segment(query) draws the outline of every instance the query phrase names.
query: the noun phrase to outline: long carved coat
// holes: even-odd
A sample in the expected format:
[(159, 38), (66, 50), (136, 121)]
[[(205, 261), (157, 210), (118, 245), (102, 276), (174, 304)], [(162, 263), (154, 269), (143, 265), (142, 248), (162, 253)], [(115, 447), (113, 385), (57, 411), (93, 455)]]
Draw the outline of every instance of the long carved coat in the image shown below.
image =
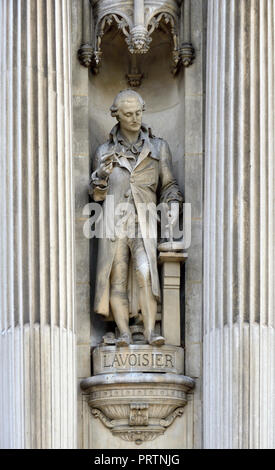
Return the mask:
[[(157, 265), (157, 216), (154, 204), (161, 202), (167, 203), (171, 201), (183, 202), (182, 196), (172, 172), (172, 162), (170, 150), (167, 142), (152, 135), (150, 128), (143, 124), (141, 128), (140, 140), (141, 144), (135, 164), (131, 165), (128, 160), (129, 152), (118, 139), (119, 123), (111, 131), (109, 141), (98, 147), (95, 156), (91, 181), (90, 193), (95, 201), (103, 201), (104, 220), (109, 223), (113, 221), (111, 206), (106, 203), (106, 196), (113, 195), (115, 208), (119, 203), (133, 201), (136, 210), (144, 244), (150, 267), (152, 290), (156, 298), (160, 299), (160, 289)], [(117, 244), (117, 238), (111, 235), (110, 238), (100, 238), (99, 243), (94, 311), (107, 317), (110, 315), (109, 299), (110, 277)], [(100, 180), (97, 176), (97, 170), (103, 157), (112, 153), (116, 154), (112, 172), (107, 180)], [(144, 207), (148, 207), (151, 212), (150, 223), (156, 226), (151, 228), (156, 235), (152, 238), (148, 237), (144, 230), (145, 226), (144, 222), (145, 218)], [(120, 216), (115, 216), (114, 223), (116, 224)]]

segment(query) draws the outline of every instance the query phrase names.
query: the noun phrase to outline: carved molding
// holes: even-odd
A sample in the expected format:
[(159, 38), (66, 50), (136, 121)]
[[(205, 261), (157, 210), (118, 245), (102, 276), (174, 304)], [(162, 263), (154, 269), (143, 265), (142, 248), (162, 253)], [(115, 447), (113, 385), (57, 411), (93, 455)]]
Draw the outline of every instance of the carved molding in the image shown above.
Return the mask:
[(114, 428), (115, 422), (114, 420), (110, 420), (102, 411), (96, 408), (92, 408), (91, 413), (92, 411), (92, 415), (96, 418), (99, 418), (102, 422), (107, 428), (112, 429)]
[(142, 81), (143, 75), (142, 73), (129, 73), (126, 77), (130, 86), (130, 87), (135, 88), (140, 86)]
[(93, 65), (94, 52), (93, 47), (89, 44), (83, 44), (78, 51), (78, 57), (81, 64), (82, 65), (88, 68), (92, 67)]
[(194, 386), (194, 382), (191, 378), (174, 374), (148, 374), (136, 373), (134, 374), (108, 374), (91, 377), (82, 381), (81, 385), (93, 416), (98, 419), (114, 434), (124, 440), (134, 442), (138, 445), (145, 441), (152, 440), (164, 433), (177, 417), (182, 416), (187, 400), (187, 395)]
[(179, 53), (181, 60), (182, 64), (184, 67), (188, 67), (194, 62), (195, 56), (195, 51), (191, 43), (183, 43), (179, 51)]
[[(81, 64), (86, 67), (91, 69), (93, 73), (98, 74), (102, 58), (102, 53), (101, 46), (103, 37), (110, 28), (115, 25), (124, 37), (131, 55), (138, 55), (145, 54), (149, 51), (152, 40), (152, 35), (155, 30), (160, 28), (171, 38), (172, 52), (172, 73), (176, 74), (181, 66), (187, 67), (191, 65), (195, 56), (193, 47), (190, 41), (185, 38), (190, 36), (190, 16), (191, 6), (188, 0), (181, 2), (177, 0), (131, 0), (119, 0), (115, 1), (109, 0), (92, 1), (90, 5), (91, 13), (90, 25), (87, 27), (87, 21), (83, 20), (83, 24), (86, 24), (87, 31), (83, 32), (83, 37), (90, 37), (90, 41), (81, 45), (78, 55)], [(131, 72), (128, 76), (129, 84), (135, 87), (140, 85), (142, 74), (134, 74), (131, 78)], [(185, 19), (183, 28), (187, 32), (181, 32), (181, 23), (183, 26), (183, 15)], [(86, 8), (83, 7), (83, 15), (87, 15), (87, 6), (85, 2)]]
[(138, 445), (142, 444), (144, 442), (153, 440), (163, 433), (164, 431), (160, 429), (160, 430), (151, 431), (145, 430), (139, 430), (128, 432), (117, 430), (112, 434), (117, 435), (124, 440), (129, 442), (134, 442)]

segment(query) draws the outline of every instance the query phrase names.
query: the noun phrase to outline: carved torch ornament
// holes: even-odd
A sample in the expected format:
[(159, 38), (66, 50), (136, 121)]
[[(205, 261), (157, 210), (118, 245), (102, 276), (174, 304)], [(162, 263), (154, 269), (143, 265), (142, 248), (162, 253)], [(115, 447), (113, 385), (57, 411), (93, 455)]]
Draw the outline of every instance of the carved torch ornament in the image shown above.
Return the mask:
[[(149, 51), (153, 32), (157, 29), (161, 29), (171, 38), (172, 50), (172, 72), (175, 76), (181, 66), (188, 67), (194, 62), (195, 52), (191, 42), (191, 5), (190, 0), (96, 0), (83, 0), (83, 31), (82, 44), (78, 52), (80, 63), (84, 66), (91, 69), (94, 74), (98, 74), (102, 58), (101, 42), (104, 35), (114, 24), (124, 37), (131, 55), (145, 54)], [(137, 80), (133, 86), (138, 86)]]

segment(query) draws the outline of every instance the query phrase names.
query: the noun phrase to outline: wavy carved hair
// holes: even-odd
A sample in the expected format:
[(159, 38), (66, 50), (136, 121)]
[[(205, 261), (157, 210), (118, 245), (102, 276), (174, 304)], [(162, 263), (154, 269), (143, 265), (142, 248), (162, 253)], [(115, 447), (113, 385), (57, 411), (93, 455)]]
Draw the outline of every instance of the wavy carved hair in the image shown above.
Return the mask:
[(144, 112), (146, 108), (145, 103), (141, 96), (136, 92), (130, 89), (126, 89), (126, 90), (121, 91), (117, 94), (111, 107), (110, 106), (111, 115), (114, 117), (118, 117), (118, 112), (121, 101), (122, 102), (128, 101), (128, 98), (132, 99), (135, 98), (140, 102), (142, 109)]

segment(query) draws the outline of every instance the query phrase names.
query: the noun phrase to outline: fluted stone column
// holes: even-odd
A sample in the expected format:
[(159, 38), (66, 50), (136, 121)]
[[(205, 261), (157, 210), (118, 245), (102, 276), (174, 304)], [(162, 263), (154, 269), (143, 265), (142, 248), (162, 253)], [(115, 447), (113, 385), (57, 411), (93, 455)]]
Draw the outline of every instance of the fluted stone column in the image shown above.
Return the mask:
[(76, 407), (75, 372), (75, 336), (73, 294), (74, 290), (73, 267), (73, 239), (71, 132), (70, 8), (72, 3), (68, 0), (0, 0), (1, 71), (0, 90), (0, 130), (1, 158), (0, 191), (1, 222), (0, 229), (1, 264), (0, 305), (1, 334), (0, 341), (0, 447), (23, 448), (69, 448), (75, 446), (75, 411)]
[(274, 141), (275, 31), (275, 2), (271, 0), (208, 0), (207, 47), (206, 140), (205, 186), (204, 290), (204, 448), (275, 448), (275, 350), (274, 327), (275, 320), (274, 287)]

